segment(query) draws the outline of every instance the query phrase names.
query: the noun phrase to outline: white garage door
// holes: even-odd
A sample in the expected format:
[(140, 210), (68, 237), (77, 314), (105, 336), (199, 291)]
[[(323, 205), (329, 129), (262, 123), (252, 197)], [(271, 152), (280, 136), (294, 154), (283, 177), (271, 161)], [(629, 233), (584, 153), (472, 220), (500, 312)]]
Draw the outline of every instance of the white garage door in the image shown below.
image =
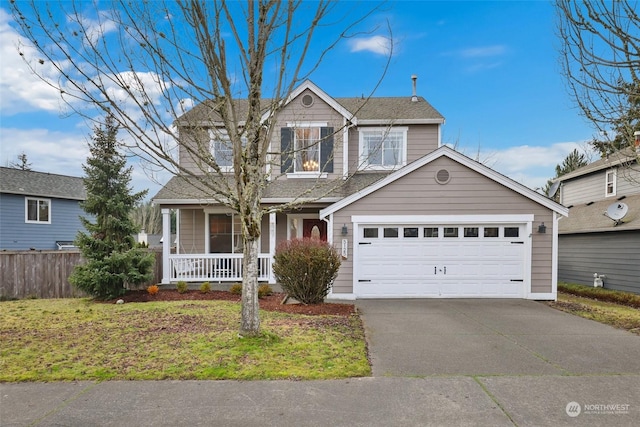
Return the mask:
[(354, 291), (357, 297), (501, 297), (522, 298), (525, 294), (525, 225), (514, 224), (490, 225), (457, 225), (453, 224), (431, 225), (395, 225), (359, 225), (358, 230)]

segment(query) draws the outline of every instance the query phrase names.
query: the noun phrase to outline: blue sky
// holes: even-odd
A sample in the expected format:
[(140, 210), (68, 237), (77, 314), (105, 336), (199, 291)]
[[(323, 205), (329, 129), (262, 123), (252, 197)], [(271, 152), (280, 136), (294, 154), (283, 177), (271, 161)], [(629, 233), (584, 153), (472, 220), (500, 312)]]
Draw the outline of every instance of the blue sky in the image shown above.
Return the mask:
[[(418, 75), (418, 94), (424, 97), (446, 117), (442, 142), (454, 145), (461, 151), (519, 182), (534, 188), (542, 186), (554, 173), (554, 168), (575, 148), (584, 151), (594, 132), (572, 105), (560, 74), (556, 48), (559, 42), (554, 33), (555, 12), (552, 3), (545, 1), (458, 2), (409, 1), (388, 3), (364, 22), (363, 27), (380, 27), (376, 31), (341, 41), (310, 78), (330, 95), (337, 97), (359, 96), (370, 92), (377, 82), (386, 62), (386, 27), (388, 21), (393, 37), (393, 53), (389, 70), (374, 96), (411, 96), (411, 74)], [(31, 76), (17, 53), (18, 35), (12, 27), (12, 19), (7, 8), (0, 9), (0, 131), (0, 165), (5, 166), (16, 161), (19, 154), (25, 151), (34, 170), (81, 176), (83, 163), (88, 153), (86, 141), (93, 131), (81, 118), (63, 114), (56, 93)], [(149, 188), (152, 196), (160, 186), (150, 181), (141, 166), (135, 164), (133, 184), (137, 190)], [(331, 27), (320, 33), (321, 38), (330, 35)], [(357, 3), (348, 3), (348, 7), (358, 7)], [(166, 182), (168, 175), (159, 179)]]

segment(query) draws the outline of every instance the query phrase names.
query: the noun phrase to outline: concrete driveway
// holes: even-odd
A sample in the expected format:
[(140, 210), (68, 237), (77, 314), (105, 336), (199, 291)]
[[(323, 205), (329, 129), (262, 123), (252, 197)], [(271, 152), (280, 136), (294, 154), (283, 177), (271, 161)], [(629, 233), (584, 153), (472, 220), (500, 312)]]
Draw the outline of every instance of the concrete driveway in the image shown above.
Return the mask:
[(632, 334), (592, 321), (555, 310), (539, 302), (523, 300), (418, 299), (414, 300), (361, 300), (356, 302), (364, 322), (373, 369), (373, 376), (422, 376), (455, 375), (485, 376), (498, 375), (589, 375), (640, 374), (640, 338)]

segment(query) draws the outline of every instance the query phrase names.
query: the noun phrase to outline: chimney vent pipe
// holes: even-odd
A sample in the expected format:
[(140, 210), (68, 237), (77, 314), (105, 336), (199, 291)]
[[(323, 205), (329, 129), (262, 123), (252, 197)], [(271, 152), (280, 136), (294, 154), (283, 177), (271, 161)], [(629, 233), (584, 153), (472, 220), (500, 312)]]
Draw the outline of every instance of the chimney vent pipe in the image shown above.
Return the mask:
[(412, 96), (411, 100), (412, 102), (416, 102), (418, 101), (417, 92), (417, 74), (416, 76), (415, 74), (411, 76), (412, 82)]

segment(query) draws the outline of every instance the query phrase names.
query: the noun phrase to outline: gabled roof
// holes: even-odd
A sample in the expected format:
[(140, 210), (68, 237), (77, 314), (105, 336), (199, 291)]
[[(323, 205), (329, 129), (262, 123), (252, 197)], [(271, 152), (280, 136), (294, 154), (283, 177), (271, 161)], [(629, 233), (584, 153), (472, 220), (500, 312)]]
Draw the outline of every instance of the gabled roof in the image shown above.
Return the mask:
[(86, 200), (86, 193), (83, 178), (32, 171), (0, 167), (0, 193), (16, 194), (30, 196), (45, 197), (76, 200)]
[(626, 149), (616, 152), (604, 158), (598, 160), (575, 170), (560, 177), (555, 179), (554, 181), (562, 182), (593, 173), (601, 170), (628, 163), (637, 161), (638, 155), (633, 148), (627, 148)]
[(431, 153), (426, 155), (421, 158), (394, 172), (370, 186), (347, 197), (320, 211), (320, 218), (324, 218), (335, 212), (336, 212), (416, 170), (429, 163), (441, 157), (447, 157), (516, 192), (530, 199), (535, 202), (552, 210), (564, 216), (568, 216), (568, 209), (563, 206), (525, 186), (493, 170), (446, 146), (442, 146)]
[[(410, 96), (400, 97), (341, 97), (335, 98), (330, 96), (311, 81), (306, 80), (292, 92), (285, 102), (286, 105), (306, 90), (311, 91), (349, 121), (356, 125), (409, 124), (444, 124), (444, 117), (430, 104), (422, 97), (418, 97), (416, 102), (412, 101)], [(176, 120), (176, 125), (181, 126), (208, 125), (221, 126), (221, 119), (215, 110), (215, 103), (212, 99), (195, 106)], [(246, 99), (233, 99), (234, 107), (241, 124), (248, 111), (248, 103)], [(267, 117), (268, 110), (272, 105), (272, 99), (265, 98), (260, 101), (263, 119)]]
[[(632, 230), (640, 230), (640, 194), (612, 200), (610, 199), (600, 201), (593, 203), (583, 203), (574, 205), (569, 207), (569, 218), (563, 218), (559, 223), (559, 234), (568, 234), (602, 232), (616, 232)], [(604, 214), (609, 206), (614, 203), (623, 203), (627, 205), (628, 211), (619, 224), (614, 221)]]

